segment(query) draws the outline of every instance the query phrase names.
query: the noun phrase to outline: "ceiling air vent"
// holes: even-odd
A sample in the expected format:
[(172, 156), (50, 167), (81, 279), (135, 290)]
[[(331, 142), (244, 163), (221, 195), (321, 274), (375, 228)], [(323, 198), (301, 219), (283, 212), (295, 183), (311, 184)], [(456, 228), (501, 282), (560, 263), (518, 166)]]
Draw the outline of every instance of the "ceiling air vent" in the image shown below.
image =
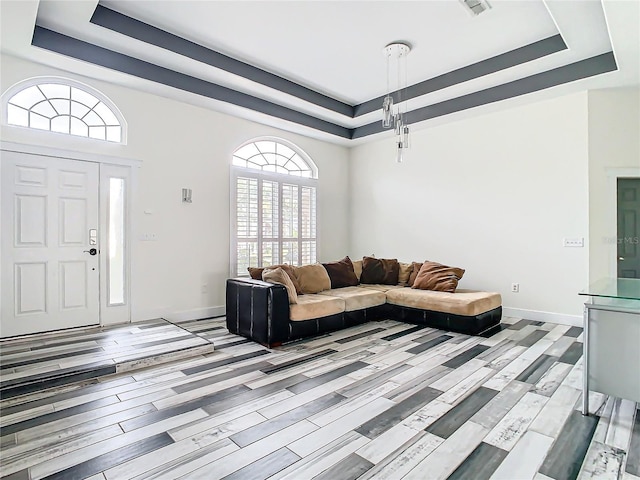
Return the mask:
[(467, 10), (468, 10), (475, 16), (479, 15), (485, 11), (491, 9), (491, 5), (485, 0), (460, 0)]

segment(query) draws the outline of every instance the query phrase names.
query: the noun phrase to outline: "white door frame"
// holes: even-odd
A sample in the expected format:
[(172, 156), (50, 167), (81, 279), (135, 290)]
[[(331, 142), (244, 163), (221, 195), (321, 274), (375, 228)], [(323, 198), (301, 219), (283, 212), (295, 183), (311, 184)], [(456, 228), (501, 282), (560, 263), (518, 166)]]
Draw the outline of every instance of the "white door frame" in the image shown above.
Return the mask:
[(125, 178), (127, 189), (125, 227), (127, 231), (125, 248), (126, 252), (125, 271), (127, 285), (125, 294), (128, 301), (123, 306), (109, 307), (106, 288), (107, 282), (106, 255), (100, 255), (100, 311), (99, 320), (101, 326), (118, 323), (131, 322), (132, 302), (132, 267), (134, 263), (132, 240), (136, 236), (135, 226), (132, 220), (134, 203), (133, 193), (137, 184), (138, 176), (138, 171), (142, 164), (139, 160), (121, 157), (117, 157), (32, 145), (0, 141), (0, 152), (4, 151), (67, 159), (86, 162), (98, 163), (100, 172), (99, 182), (100, 186), (99, 205), (100, 245), (106, 249), (107, 243), (107, 230), (106, 226), (107, 214), (107, 204), (104, 189), (105, 182), (112, 176)]
[(617, 261), (618, 257), (617, 240), (618, 231), (617, 222), (617, 182), (618, 178), (640, 178), (640, 168), (635, 168), (631, 167), (627, 168), (610, 167), (606, 168), (607, 182), (607, 204), (604, 210), (606, 212), (611, 212), (611, 214), (606, 216), (607, 220), (606, 230), (610, 235), (607, 239), (614, 239), (617, 241), (607, 241), (608, 251), (609, 277), (613, 278), (617, 278), (618, 274), (618, 265)]

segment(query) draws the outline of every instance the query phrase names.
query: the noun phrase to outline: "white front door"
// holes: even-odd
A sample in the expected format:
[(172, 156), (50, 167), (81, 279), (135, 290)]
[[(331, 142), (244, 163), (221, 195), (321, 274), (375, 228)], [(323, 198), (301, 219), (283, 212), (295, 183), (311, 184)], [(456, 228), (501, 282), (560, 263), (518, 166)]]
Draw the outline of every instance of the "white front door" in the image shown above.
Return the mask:
[(3, 151), (1, 162), (1, 271), (1, 309), (0, 336), (5, 337), (99, 324), (99, 258), (98, 205), (99, 165), (95, 163)]

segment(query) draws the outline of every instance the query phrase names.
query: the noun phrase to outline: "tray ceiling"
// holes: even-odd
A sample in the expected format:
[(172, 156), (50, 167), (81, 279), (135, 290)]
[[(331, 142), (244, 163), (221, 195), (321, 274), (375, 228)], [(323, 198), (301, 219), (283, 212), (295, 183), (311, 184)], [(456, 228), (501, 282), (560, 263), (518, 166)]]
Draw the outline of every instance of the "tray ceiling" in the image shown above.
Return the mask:
[[(108, 71), (116, 82), (139, 88), (153, 83), (151, 91), (295, 131), (310, 132), (343, 143), (382, 133), (379, 110), (386, 87), (386, 64), (381, 52), (386, 44), (400, 40), (413, 45), (408, 60), (409, 122), (416, 124), (570, 84), (599, 79), (595, 87), (638, 84), (637, 64), (631, 60), (638, 26), (628, 19), (623, 37), (621, 32), (625, 15), (637, 13), (637, 2), (567, 1), (563, 0), (492, 0), (492, 9), (474, 18), (458, 0), (421, 2), (381, 1), (183, 1), (89, 0), (81, 1), (2, 2), (3, 27), (8, 16), (19, 17), (24, 29), (31, 24), (32, 37), (21, 35), (14, 28), (3, 28), (2, 50), (12, 54), (59, 66), (91, 77), (106, 78), (95, 73)], [(624, 75), (611, 76), (625, 66)], [(614, 51), (615, 39), (620, 47)]]

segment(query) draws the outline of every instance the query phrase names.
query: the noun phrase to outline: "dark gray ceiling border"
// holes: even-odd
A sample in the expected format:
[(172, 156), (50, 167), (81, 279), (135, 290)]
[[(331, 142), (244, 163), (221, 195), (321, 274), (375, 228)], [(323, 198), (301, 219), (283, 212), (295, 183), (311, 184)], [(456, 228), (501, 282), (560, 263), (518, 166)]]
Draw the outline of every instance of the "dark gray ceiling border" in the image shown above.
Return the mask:
[(325, 95), (279, 76), (233, 58), (123, 14), (98, 4), (89, 22), (108, 29), (173, 52), (248, 79), (255, 82), (283, 92), (332, 111), (345, 115), (352, 118), (354, 114), (354, 106)]
[[(544, 39), (507, 52), (426, 80), (410, 86), (402, 91), (402, 100), (415, 98), (439, 90), (474, 79), (553, 54), (568, 49), (560, 33)], [(355, 117), (363, 115), (380, 109), (383, 101), (384, 95), (354, 106)], [(400, 91), (393, 92), (394, 101), (398, 102), (400, 98)]]
[(217, 100), (232, 104), (348, 139), (352, 136), (353, 130), (271, 102), (222, 86), (178, 72), (89, 43), (36, 25), (32, 40), (32, 45), (97, 65)]
[[(354, 118), (378, 110), (382, 106), (383, 95), (354, 106), (337, 100), (279, 76), (235, 59), (134, 18), (108, 8), (98, 3), (92, 16), (90, 22), (121, 34), (178, 54), (234, 74), (301, 99), (332, 111)], [(426, 94), (544, 57), (568, 49), (560, 33), (552, 36), (418, 83), (410, 86), (402, 91), (402, 99), (416, 98)], [(400, 91), (392, 92), (395, 102), (400, 99)]]
[[(617, 66), (613, 52), (608, 52), (544, 72), (476, 92), (410, 111), (407, 115), (407, 120), (409, 124), (415, 123), (476, 107), (512, 98), (581, 79), (617, 70)], [(355, 128), (352, 139), (361, 138), (384, 131), (380, 121)]]
[[(259, 112), (344, 138), (351, 139), (361, 138), (384, 131), (380, 121), (375, 122), (352, 129), (332, 123), (292, 109), (225, 87), (162, 67), (116, 52), (94, 45), (36, 25), (32, 41), (32, 45), (64, 55), (155, 82)], [(468, 109), (523, 95), (566, 83), (616, 70), (617, 66), (613, 52), (608, 52), (544, 72), (435, 104), (416, 109), (407, 113), (408, 123), (416, 123)]]

